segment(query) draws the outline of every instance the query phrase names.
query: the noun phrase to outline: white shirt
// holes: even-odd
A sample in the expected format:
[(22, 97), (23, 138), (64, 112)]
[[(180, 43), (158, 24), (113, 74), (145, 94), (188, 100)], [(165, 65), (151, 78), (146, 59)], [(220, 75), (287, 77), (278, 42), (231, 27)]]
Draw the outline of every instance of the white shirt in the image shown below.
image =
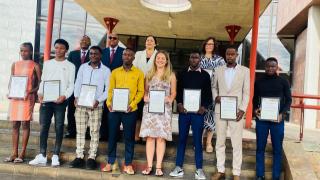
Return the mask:
[(80, 59), (82, 57), (83, 53), (84, 52), (85, 52), (85, 56), (86, 56), (89, 50), (85, 50), (81, 49), (80, 52)]
[(236, 71), (236, 67), (232, 67), (232, 68), (227, 67), (225, 70), (225, 76), (226, 84), (229, 91), (231, 88), (232, 83), (235, 76)]
[(82, 83), (83, 84), (89, 85), (93, 85), (97, 86), (95, 97), (95, 100), (99, 101), (99, 106), (102, 106), (104, 102), (107, 98), (108, 93), (109, 81), (111, 73), (110, 69), (101, 63), (98, 67), (94, 68), (89, 64), (92, 62), (88, 62), (81, 65), (78, 72), (75, 85), (74, 94), (75, 98), (78, 98), (80, 95), (80, 91)]
[(133, 65), (138, 68), (142, 71), (143, 71), (144, 75), (146, 76), (146, 75), (151, 69), (153, 65), (155, 59), (155, 55), (157, 52), (157, 50), (155, 49), (152, 55), (148, 61), (147, 63), (147, 54), (146, 50), (136, 52), (134, 62), (133, 60)]
[(110, 56), (111, 58), (112, 51), (114, 48), (114, 52), (115, 54), (118, 47), (118, 44), (116, 47), (112, 48), (110, 45), (109, 49), (110, 47)]
[(43, 94), (43, 83), (44, 81), (53, 80), (60, 80), (60, 95), (65, 97), (68, 98), (72, 95), (74, 87), (75, 73), (75, 66), (70, 62), (66, 59), (62, 61), (58, 61), (54, 59), (50, 59), (52, 60), (45, 61), (43, 65), (43, 69), (42, 73), (40, 86), (38, 92), (38, 94)]

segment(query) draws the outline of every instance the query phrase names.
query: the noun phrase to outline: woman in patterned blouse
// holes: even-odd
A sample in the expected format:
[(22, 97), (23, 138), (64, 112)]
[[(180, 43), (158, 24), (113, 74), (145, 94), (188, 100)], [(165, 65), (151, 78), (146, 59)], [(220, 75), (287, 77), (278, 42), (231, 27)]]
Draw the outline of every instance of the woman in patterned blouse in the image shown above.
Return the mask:
[[(202, 53), (201, 58), (200, 67), (205, 70), (210, 74), (212, 81), (213, 79), (214, 73), (216, 68), (220, 66), (222, 66), (226, 64), (224, 58), (216, 54), (215, 53), (217, 45), (216, 42), (215, 38), (211, 37), (208, 37), (204, 42), (202, 46)], [(205, 116), (204, 128), (205, 130), (203, 135), (207, 134), (206, 148), (206, 152), (211, 153), (213, 152), (213, 149), (211, 141), (212, 141), (213, 133), (215, 131), (214, 112), (214, 102), (208, 109), (208, 111)]]

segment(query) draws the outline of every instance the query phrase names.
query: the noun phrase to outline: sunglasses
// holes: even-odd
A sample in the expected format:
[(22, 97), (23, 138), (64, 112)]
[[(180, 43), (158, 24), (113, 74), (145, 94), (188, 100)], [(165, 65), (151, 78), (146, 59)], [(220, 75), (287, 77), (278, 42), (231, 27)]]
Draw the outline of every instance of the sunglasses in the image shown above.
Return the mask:
[(109, 36), (109, 39), (112, 40), (117, 40), (119, 38), (115, 37)]

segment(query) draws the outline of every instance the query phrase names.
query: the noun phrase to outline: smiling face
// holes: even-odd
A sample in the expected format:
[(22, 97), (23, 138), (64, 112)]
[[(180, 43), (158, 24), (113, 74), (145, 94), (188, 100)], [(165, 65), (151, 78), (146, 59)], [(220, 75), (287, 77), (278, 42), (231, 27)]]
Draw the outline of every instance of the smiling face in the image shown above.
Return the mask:
[(154, 49), (156, 45), (156, 41), (154, 37), (152, 36), (148, 36), (145, 43), (146, 49)]
[(155, 62), (157, 68), (164, 68), (167, 64), (168, 62), (166, 61), (168, 61), (165, 54), (163, 53), (158, 53), (156, 57)]
[(266, 61), (265, 69), (265, 73), (270, 76), (275, 75), (277, 72), (278, 67), (278, 63), (275, 61)]
[(56, 58), (64, 58), (67, 51), (66, 46), (64, 44), (56, 43), (54, 46), (55, 50), (55, 54)]
[(89, 56), (91, 62), (95, 64), (95, 63), (99, 63), (101, 59), (101, 54), (99, 50), (95, 49), (90, 49)]
[(206, 42), (205, 47), (205, 52), (208, 53), (213, 53), (214, 49), (214, 44), (215, 46), (213, 39), (210, 39)]

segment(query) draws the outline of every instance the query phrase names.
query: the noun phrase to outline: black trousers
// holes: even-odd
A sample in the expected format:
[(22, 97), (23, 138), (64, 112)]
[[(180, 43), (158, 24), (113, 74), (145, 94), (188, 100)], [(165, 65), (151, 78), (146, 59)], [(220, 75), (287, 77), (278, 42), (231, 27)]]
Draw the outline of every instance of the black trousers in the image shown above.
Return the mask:
[(69, 134), (76, 135), (76, 127), (75, 114), (74, 116), (76, 107), (74, 105), (74, 101), (75, 99), (73, 93), (72, 96), (69, 98), (68, 103), (67, 117), (68, 123), (67, 130)]

